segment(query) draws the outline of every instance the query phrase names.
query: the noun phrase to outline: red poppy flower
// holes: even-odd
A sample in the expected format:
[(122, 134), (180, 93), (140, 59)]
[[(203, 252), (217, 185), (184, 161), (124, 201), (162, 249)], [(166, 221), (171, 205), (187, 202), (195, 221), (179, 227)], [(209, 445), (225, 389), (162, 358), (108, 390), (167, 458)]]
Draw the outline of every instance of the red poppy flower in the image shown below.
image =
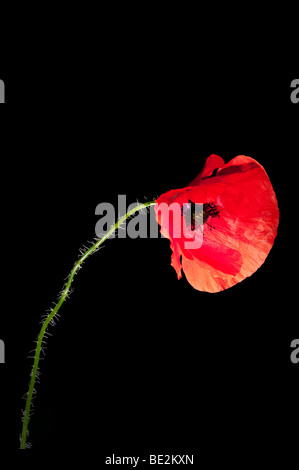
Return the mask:
[[(273, 245), (277, 232), (279, 217), (279, 212), (275, 193), (265, 170), (255, 159), (241, 155), (236, 157), (226, 164), (222, 158), (216, 155), (211, 155), (207, 159), (203, 169), (199, 174), (187, 187), (166, 192), (157, 199), (155, 209), (157, 220), (161, 227), (161, 234), (170, 240), (172, 249), (171, 264), (176, 271), (179, 280), (182, 276), (182, 268), (189, 282), (196, 290), (211, 292), (219, 292), (232, 286), (254, 273), (263, 263)], [(169, 209), (174, 203), (181, 209), (174, 215)], [(198, 241), (192, 245), (189, 240)]]

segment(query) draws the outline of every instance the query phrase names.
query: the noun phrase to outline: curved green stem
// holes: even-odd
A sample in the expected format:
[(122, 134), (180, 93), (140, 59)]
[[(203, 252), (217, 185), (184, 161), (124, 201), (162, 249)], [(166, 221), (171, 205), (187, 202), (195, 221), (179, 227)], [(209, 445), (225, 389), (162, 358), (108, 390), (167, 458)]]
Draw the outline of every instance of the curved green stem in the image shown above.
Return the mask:
[(115, 225), (100, 239), (83, 254), (75, 264), (68, 278), (58, 302), (46, 318), (39, 333), (36, 346), (33, 366), (30, 380), (29, 389), (27, 394), (26, 405), (23, 418), (23, 424), (21, 438), (20, 449), (25, 449), (28, 432), (28, 427), (30, 416), (31, 405), (38, 369), (41, 349), (44, 336), (48, 326), (51, 321), (55, 316), (69, 293), (71, 284), (76, 273), (85, 259), (95, 251), (126, 219), (136, 212), (144, 208), (155, 204), (155, 200), (154, 201), (146, 202), (135, 207), (129, 211), (117, 221)]

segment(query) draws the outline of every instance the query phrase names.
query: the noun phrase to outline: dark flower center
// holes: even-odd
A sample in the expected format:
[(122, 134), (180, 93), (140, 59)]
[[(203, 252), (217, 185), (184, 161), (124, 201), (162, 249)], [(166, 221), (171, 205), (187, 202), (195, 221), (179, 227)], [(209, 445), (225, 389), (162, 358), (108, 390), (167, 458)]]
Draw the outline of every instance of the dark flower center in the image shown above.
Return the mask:
[(181, 215), (185, 217), (187, 227), (191, 227), (192, 232), (193, 231), (205, 224), (206, 224), (211, 228), (209, 229), (216, 228), (211, 225), (208, 222), (209, 217), (213, 218), (220, 217), (219, 212), (216, 205), (212, 202), (208, 203), (204, 203), (202, 206), (197, 204), (190, 200), (188, 200), (188, 203), (184, 203), (181, 209)]

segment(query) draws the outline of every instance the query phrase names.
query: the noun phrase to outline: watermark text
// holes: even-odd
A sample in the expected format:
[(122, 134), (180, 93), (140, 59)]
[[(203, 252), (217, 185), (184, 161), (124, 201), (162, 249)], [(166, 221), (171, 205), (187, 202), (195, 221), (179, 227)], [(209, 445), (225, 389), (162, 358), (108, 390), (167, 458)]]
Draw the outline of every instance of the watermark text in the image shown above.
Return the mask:
[(3, 363), (5, 363), (5, 348), (4, 341), (0, 339), (0, 364)]
[(3, 103), (5, 103), (5, 88), (4, 81), (0, 79), (0, 104)]
[[(181, 203), (175, 201), (170, 203), (161, 202), (149, 206), (133, 214), (133, 217), (125, 220), (120, 226), (118, 231), (111, 234), (109, 238), (159, 238), (159, 232), (164, 237), (174, 239), (180, 239), (186, 249), (197, 249), (201, 247), (203, 242), (203, 227), (207, 217), (202, 203), (195, 203), (188, 201)], [(107, 234), (119, 219), (139, 205), (138, 203), (133, 203), (127, 207), (126, 200), (126, 195), (119, 195), (117, 211), (111, 203), (105, 202), (98, 204), (94, 213), (100, 217), (96, 224), (95, 229), (96, 236), (100, 238)]]
[(295, 104), (299, 103), (299, 79), (293, 79), (290, 86), (294, 89), (291, 94), (290, 96), (291, 102)]
[(297, 364), (299, 363), (299, 339), (294, 339), (291, 343), (290, 347), (293, 349), (291, 353), (291, 354), (290, 358), (292, 363)]

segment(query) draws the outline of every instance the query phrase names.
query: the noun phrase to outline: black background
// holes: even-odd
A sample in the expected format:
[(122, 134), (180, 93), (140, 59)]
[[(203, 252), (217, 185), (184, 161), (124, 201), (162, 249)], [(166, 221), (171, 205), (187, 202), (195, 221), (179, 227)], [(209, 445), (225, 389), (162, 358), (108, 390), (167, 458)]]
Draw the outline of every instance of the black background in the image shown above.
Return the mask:
[[(100, 465), (108, 455), (139, 455), (144, 459), (151, 453), (195, 454), (197, 463), (207, 462), (212, 466), (219, 461), (239, 465), (245, 461), (266, 463), (292, 457), (298, 432), (298, 366), (290, 362), (290, 342), (297, 337), (299, 323), (296, 304), (297, 222), (298, 120), (299, 106), (290, 102), (290, 84), (297, 74), (286, 67), (283, 74), (278, 67), (262, 69), (256, 64), (241, 66), (237, 58), (231, 63), (219, 54), (206, 63), (200, 49), (191, 52), (166, 41), (162, 44), (125, 40), (102, 42), (98, 50), (79, 52), (80, 66), (69, 48), (56, 54), (48, 50), (26, 63), (18, 61), (0, 71), (6, 85), (6, 107), (1, 107), (3, 256), (8, 261), (4, 271), (3, 302), (0, 324), (0, 336), (6, 344), (6, 364), (1, 367), (1, 428), (3, 449), (16, 454), (19, 459), (61, 455), (83, 455), (88, 462), (96, 457)], [(164, 239), (115, 239), (106, 243), (105, 248), (88, 259), (73, 283), (74, 292), (60, 310), (61, 318), (47, 343), (47, 354), (41, 365), (41, 377), (30, 427), (30, 440), (33, 446), (29, 456), (17, 451), (21, 424), (22, 395), (26, 392), (32, 360), (27, 358), (37, 336), (40, 318), (56, 299), (82, 245), (95, 236), (95, 208), (101, 201), (117, 204), (117, 194), (126, 194), (128, 203), (154, 199), (163, 192), (184, 186), (199, 173), (207, 156), (213, 153), (222, 156), (226, 162), (242, 153), (258, 160), (266, 169), (277, 195), (281, 217), (276, 242), (265, 263), (253, 276), (232, 288), (217, 294), (202, 293), (193, 289), (184, 278), (178, 281), (171, 265), (169, 241)]]

